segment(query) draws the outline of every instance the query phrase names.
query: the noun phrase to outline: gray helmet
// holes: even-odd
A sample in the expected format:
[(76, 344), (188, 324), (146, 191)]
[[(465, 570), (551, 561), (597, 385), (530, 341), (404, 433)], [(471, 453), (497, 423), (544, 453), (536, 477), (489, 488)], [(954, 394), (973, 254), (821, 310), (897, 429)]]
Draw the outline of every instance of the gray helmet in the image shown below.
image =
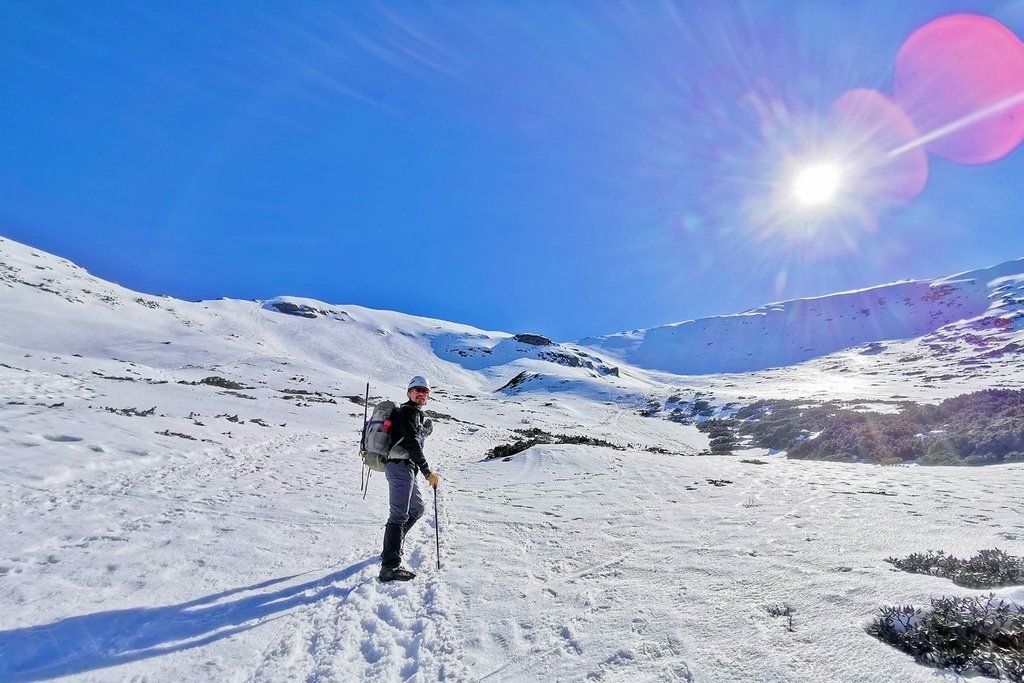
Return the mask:
[(430, 390), (430, 384), (426, 378), (422, 376), (418, 375), (411, 378), (406, 389), (410, 390), (416, 387), (422, 387)]

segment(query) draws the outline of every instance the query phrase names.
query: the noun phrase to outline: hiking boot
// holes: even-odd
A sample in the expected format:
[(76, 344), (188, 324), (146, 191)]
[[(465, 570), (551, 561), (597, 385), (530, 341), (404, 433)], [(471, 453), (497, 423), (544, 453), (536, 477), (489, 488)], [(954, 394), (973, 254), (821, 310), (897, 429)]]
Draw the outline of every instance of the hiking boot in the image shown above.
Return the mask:
[(403, 567), (399, 566), (390, 568), (386, 567), (382, 567), (378, 577), (381, 582), (402, 581), (407, 581), (416, 577), (415, 573)]
[(381, 554), (382, 566), (398, 566), (401, 562), (401, 553), (403, 538), (403, 534), (402, 525), (397, 523), (386, 523), (383, 544), (383, 550)]

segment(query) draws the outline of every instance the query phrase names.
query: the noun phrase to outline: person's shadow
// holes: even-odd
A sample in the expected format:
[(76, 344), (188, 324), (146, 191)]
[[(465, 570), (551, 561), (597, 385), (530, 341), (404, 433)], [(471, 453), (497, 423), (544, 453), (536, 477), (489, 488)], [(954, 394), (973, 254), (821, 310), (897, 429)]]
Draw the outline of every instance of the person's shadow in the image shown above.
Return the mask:
[[(368, 559), (327, 575), (319, 579), (277, 590), (263, 591), (302, 574), (273, 579), (254, 585), (233, 589), (188, 602), (164, 607), (126, 609), (70, 617), (48, 624), (0, 631), (0, 681), (29, 681), (74, 674), (197, 647), (254, 628), (265, 617), (299, 606), (312, 604), (329, 596), (344, 598), (359, 584), (337, 585), (378, 560)], [(230, 596), (247, 591), (262, 591), (248, 597), (225, 601)]]

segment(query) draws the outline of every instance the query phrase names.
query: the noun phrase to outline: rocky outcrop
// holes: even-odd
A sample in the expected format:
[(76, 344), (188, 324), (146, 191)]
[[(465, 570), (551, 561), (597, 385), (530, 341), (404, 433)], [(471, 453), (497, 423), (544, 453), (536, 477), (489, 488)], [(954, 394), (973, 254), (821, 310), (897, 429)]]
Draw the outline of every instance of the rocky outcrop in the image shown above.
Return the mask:
[(281, 313), (298, 316), (311, 319), (315, 319), (319, 314), (323, 315), (327, 315), (327, 313), (305, 305), (299, 305), (289, 302), (284, 301), (280, 302), (274, 302), (270, 305)]
[(516, 341), (525, 344), (536, 346), (548, 346), (555, 345), (553, 341), (540, 335), (532, 334), (517, 334), (512, 338)]

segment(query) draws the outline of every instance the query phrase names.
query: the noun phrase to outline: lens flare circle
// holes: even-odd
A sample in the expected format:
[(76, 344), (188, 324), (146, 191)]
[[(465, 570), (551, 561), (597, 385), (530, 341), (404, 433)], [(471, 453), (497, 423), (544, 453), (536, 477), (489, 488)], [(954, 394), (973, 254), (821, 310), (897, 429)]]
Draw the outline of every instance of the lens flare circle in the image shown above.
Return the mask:
[(887, 204), (905, 204), (923, 191), (929, 175), (929, 163), (923, 147), (912, 143), (920, 137), (918, 129), (902, 108), (881, 92), (869, 89), (859, 88), (845, 93), (836, 100), (832, 108), (833, 135), (840, 146), (838, 154), (845, 162), (850, 188), (872, 205)]
[(842, 174), (837, 164), (825, 162), (812, 165), (805, 168), (798, 172), (793, 182), (793, 195), (799, 204), (806, 207), (820, 206), (829, 203), (837, 195), (841, 182)]
[(1010, 29), (990, 17), (971, 14), (953, 14), (936, 19), (914, 31), (905, 42), (897, 55), (893, 81), (894, 99), (910, 117), (927, 142), (927, 151), (957, 163), (972, 165), (989, 163), (1008, 155), (1024, 138), (1024, 45)]

